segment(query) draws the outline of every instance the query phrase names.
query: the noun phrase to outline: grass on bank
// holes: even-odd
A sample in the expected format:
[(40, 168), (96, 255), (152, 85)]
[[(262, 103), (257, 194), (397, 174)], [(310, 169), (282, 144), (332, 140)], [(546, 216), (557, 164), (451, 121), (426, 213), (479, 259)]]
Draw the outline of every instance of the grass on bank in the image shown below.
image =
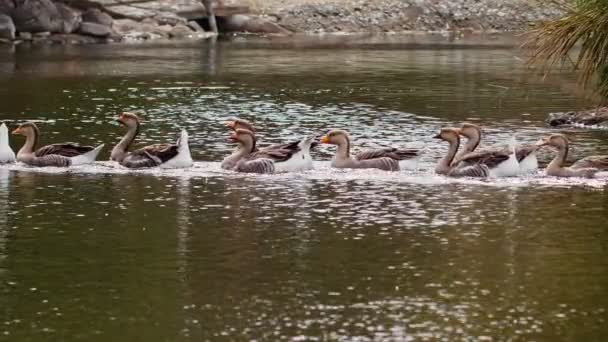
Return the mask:
[(559, 6), (566, 12), (563, 17), (550, 21), (542, 23), (530, 31), (530, 36), (525, 45), (533, 50), (528, 63), (541, 66), (541, 69), (546, 76), (557, 65), (563, 66), (571, 64), (580, 72), (579, 82), (584, 87), (596, 90), (600, 96), (604, 105), (608, 99), (608, 0), (575, 0), (571, 1), (545, 0), (553, 5)]

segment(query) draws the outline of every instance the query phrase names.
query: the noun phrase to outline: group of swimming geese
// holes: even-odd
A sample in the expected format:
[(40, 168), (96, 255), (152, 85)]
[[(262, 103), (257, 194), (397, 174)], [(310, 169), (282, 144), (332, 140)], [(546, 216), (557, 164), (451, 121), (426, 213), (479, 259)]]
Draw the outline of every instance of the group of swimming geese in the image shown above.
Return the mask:
[[(436, 173), (452, 177), (507, 177), (536, 172), (538, 168), (537, 151), (544, 146), (552, 147), (558, 152), (546, 169), (547, 175), (561, 177), (577, 177), (594, 178), (608, 176), (608, 156), (592, 156), (579, 160), (569, 167), (565, 166), (569, 148), (568, 139), (560, 133), (544, 137), (534, 144), (517, 145), (513, 142), (507, 147), (491, 147), (478, 149), (481, 138), (481, 129), (477, 125), (465, 123), (459, 128), (443, 128), (434, 138), (441, 139), (449, 144), (448, 152), (438, 163), (435, 169)], [(254, 125), (244, 120), (237, 119), (226, 124), (230, 131), (230, 140), (238, 145), (236, 150), (222, 161), (221, 168), (246, 173), (268, 173), (293, 172), (313, 169), (313, 163), (310, 151), (318, 142), (338, 146), (331, 163), (331, 167), (350, 169), (377, 169), (389, 171), (415, 170), (423, 149), (382, 148), (366, 150), (350, 156), (350, 138), (345, 130), (331, 130), (318, 141), (312, 137), (290, 143), (273, 145), (258, 149)], [(5, 124), (0, 125), (0, 162), (6, 163), (18, 161), (31, 166), (40, 167), (52, 166), (61, 167), (93, 163), (104, 145), (95, 147), (69, 143), (53, 144), (37, 148), (40, 133), (38, 128), (33, 122), (27, 122), (16, 128), (11, 134), (25, 136), (25, 142), (15, 157), (8, 141), (8, 130)], [(176, 143), (155, 144), (129, 151), (140, 130), (140, 120), (136, 114), (124, 112), (116, 120), (127, 128), (127, 132), (111, 151), (111, 159), (126, 168), (186, 168), (193, 165), (188, 144), (188, 134), (184, 129)], [(460, 151), (460, 136), (468, 139)]]

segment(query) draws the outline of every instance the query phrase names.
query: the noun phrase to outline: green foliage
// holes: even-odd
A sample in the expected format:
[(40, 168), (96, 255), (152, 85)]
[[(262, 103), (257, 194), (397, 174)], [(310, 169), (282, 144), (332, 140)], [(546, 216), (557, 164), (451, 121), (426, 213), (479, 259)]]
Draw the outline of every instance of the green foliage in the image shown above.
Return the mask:
[[(580, 70), (580, 83), (586, 87), (593, 86), (604, 99), (608, 99), (608, 0), (575, 0), (570, 2), (558, 2), (567, 8), (566, 15), (561, 18), (543, 23), (531, 31), (531, 37), (524, 45), (533, 49), (529, 62), (540, 65), (546, 75), (557, 64), (563, 65), (568, 62), (572, 62), (575, 68)], [(554, 0), (550, 0), (554, 3), (559, 3)]]

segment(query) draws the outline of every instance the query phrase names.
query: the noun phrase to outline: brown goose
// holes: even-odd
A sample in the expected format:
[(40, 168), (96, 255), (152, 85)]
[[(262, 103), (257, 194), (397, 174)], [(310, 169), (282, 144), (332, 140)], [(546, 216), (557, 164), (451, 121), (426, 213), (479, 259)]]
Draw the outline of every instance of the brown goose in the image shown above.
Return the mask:
[(460, 145), (460, 133), (458, 128), (442, 128), (439, 134), (437, 134), (434, 138), (443, 140), (449, 143), (448, 153), (439, 161), (435, 169), (435, 173), (455, 177), (486, 177), (490, 176), (490, 167), (484, 163), (486, 160), (480, 158), (477, 162), (470, 165), (463, 166), (458, 163), (453, 163), (455, 157)]
[[(527, 144), (525, 145), (517, 145), (515, 148), (515, 156), (517, 160), (519, 174), (524, 174), (536, 172), (538, 168), (538, 163), (536, 153), (540, 147), (535, 144)], [(466, 137), (467, 141), (462, 151), (457, 154), (455, 158), (455, 162), (461, 160), (463, 156), (476, 150), (480, 144), (481, 136), (481, 128), (475, 124), (469, 123), (464, 123), (459, 131), (461, 135)], [(482, 152), (493, 153), (499, 151), (503, 151), (503, 148), (488, 147), (477, 151)], [(508, 176), (516, 175), (511, 172), (507, 171)]]
[(40, 167), (49, 166), (64, 167), (93, 163), (104, 145), (102, 144), (95, 148), (91, 146), (84, 146), (74, 143), (64, 143), (47, 145), (40, 148), (36, 149), (39, 140), (40, 132), (37, 126), (32, 122), (27, 122), (22, 124), (11, 133), (14, 135), (21, 135), (27, 137), (23, 147), (17, 152), (17, 160), (26, 164)]
[[(603, 177), (607, 176), (604, 171), (606, 165), (600, 161), (599, 163), (593, 162), (596, 160), (597, 156), (587, 160), (583, 159), (575, 164), (571, 167), (566, 167), (564, 166), (567, 160), (569, 149), (569, 142), (565, 135), (559, 134), (554, 134), (547, 137), (543, 137), (537, 144), (540, 146), (549, 146), (554, 148), (558, 151), (556, 155), (546, 168), (546, 174), (551, 176), (562, 177), (575, 177), (594, 178), (599, 176)], [(596, 165), (601, 167), (584, 167), (587, 165)], [(604, 158), (608, 158), (608, 156), (604, 156)]]
[(331, 167), (340, 168), (372, 168), (390, 171), (397, 171), (401, 169), (415, 169), (417, 165), (417, 161), (420, 155), (420, 150), (416, 149), (408, 149), (386, 148), (365, 150), (357, 154), (352, 158), (350, 154), (350, 139), (348, 133), (343, 130), (331, 130), (328, 134), (321, 138), (321, 143), (328, 144), (337, 145), (338, 147), (335, 155), (332, 159)]
[(131, 152), (128, 151), (134, 141), (140, 130), (140, 120), (136, 114), (125, 112), (120, 115), (117, 121), (127, 127), (127, 133), (113, 149), (111, 153), (111, 159), (128, 168), (147, 168), (151, 167), (174, 168), (184, 168), (192, 166), (193, 162), (190, 153), (188, 142), (188, 135), (186, 130), (182, 130), (180, 137), (175, 144), (165, 143), (146, 146)]
[(269, 150), (256, 150), (256, 138), (254, 133), (245, 129), (237, 128), (230, 136), (231, 141), (238, 143), (238, 147), (234, 154), (239, 157), (232, 169), (238, 172), (257, 173), (291, 172), (305, 170), (311, 168), (312, 160), (306, 160), (305, 156), (309, 155), (309, 151), (312, 138), (306, 139), (297, 144), (291, 144), (282, 149), (277, 148)]
[[(252, 152), (268, 152), (277, 151), (278, 154), (282, 154), (288, 151), (301, 152), (286, 164), (275, 165), (279, 168), (275, 172), (294, 172), (298, 171), (309, 170), (313, 168), (312, 158), (309, 150), (318, 144), (313, 140), (312, 136), (305, 139), (283, 144), (276, 144), (259, 149), (255, 143)], [(244, 157), (244, 149), (238, 148), (230, 155), (225, 157), (221, 164), (222, 169), (234, 169), (239, 160)], [(243, 129), (249, 131), (255, 136), (255, 129), (252, 124), (245, 120), (240, 119), (236, 119), (225, 123), (234, 132), (239, 129)]]

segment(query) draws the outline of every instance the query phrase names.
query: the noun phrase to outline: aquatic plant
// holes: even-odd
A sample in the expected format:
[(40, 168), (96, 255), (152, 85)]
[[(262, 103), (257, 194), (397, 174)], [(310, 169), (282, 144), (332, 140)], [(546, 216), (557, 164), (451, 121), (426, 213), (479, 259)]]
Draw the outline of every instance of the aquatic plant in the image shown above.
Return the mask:
[(586, 88), (592, 88), (597, 91), (604, 104), (608, 99), (608, 0), (574, 0), (570, 1), (550, 0), (543, 1), (558, 6), (564, 10), (564, 16), (542, 23), (530, 30), (530, 35), (524, 46), (533, 49), (529, 60), (529, 64), (540, 65), (545, 76), (557, 65), (563, 67), (571, 64), (579, 73), (579, 83)]

